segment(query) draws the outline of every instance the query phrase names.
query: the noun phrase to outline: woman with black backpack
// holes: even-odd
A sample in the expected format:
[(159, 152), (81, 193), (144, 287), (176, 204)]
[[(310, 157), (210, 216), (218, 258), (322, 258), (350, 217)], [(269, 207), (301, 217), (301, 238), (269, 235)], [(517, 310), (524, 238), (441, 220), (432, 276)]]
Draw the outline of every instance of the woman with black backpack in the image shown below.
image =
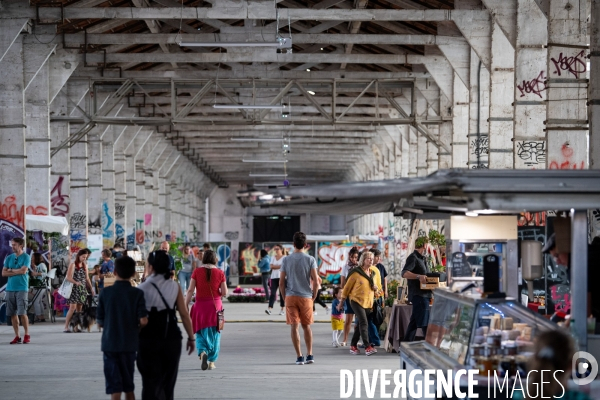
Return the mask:
[(150, 253), (146, 267), (146, 281), (137, 287), (144, 292), (146, 307), (149, 312), (148, 323), (140, 333), (140, 343), (137, 358), (137, 364), (142, 377), (142, 400), (170, 400), (174, 398), (174, 388), (176, 383), (182, 344), (182, 335), (177, 323), (176, 308), (187, 333), (186, 349), (190, 355), (194, 350), (195, 344), (191, 321), (180, 286), (177, 282), (170, 279), (170, 261), (166, 252), (161, 250)]

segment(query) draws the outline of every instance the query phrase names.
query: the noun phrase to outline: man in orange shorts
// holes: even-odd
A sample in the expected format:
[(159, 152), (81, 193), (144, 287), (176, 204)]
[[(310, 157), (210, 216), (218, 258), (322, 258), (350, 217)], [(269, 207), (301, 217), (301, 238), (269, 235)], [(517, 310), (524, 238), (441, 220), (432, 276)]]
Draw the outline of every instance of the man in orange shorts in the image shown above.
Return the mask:
[[(293, 237), (294, 247), (294, 253), (284, 258), (280, 274), (280, 294), (285, 301), (286, 309), (286, 323), (291, 326), (291, 337), (297, 356), (296, 365), (314, 364), (314, 357), (312, 353), (312, 331), (310, 326), (313, 322), (313, 303), (317, 295), (318, 285), (317, 264), (315, 258), (303, 252), (306, 245), (306, 235), (301, 232), (296, 232)], [(302, 355), (299, 331), (299, 325), (302, 325), (307, 351), (306, 360)]]

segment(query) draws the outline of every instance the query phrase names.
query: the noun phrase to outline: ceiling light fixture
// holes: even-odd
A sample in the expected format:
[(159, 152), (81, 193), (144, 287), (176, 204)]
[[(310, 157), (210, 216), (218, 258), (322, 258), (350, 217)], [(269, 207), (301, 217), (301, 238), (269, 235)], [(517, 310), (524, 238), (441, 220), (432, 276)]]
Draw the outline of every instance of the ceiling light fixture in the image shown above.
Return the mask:
[(289, 175), (285, 174), (259, 174), (249, 173), (249, 177), (286, 177)]
[(465, 211), (465, 216), (472, 217), (477, 217), (478, 215), (478, 213), (473, 211), (467, 211), (466, 213)]
[(309, 91), (311, 90), (307, 91), (309, 94), (314, 95), (315, 95), (315, 92), (313, 91)]
[(312, 71), (308, 68), (308, 69), (305, 70), (308, 72)]
[(280, 142), (284, 139), (278, 138), (280, 139), (274, 138), (232, 138), (229, 140), (233, 141), (246, 142), (255, 142), (253, 141), (262, 142)]
[(181, 42), (177, 44), (181, 47), (275, 47), (279, 48), (286, 49), (292, 48), (292, 42), (291, 38), (286, 38), (278, 37), (275, 42)]
[(242, 159), (242, 162), (249, 163), (286, 163), (289, 161), (287, 160), (254, 160)]
[(219, 104), (215, 104), (214, 103), (213, 108), (218, 109), (265, 109), (282, 110), (287, 106), (283, 105), (247, 105), (225, 104), (223, 105)]

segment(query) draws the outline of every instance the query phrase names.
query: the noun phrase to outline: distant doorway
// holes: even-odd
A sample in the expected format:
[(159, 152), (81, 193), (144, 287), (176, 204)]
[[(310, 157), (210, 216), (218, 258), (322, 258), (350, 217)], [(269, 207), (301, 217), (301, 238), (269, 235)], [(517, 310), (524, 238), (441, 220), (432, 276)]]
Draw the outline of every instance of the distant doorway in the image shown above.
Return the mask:
[(294, 233), (300, 231), (300, 216), (255, 216), (253, 219), (253, 242), (292, 242)]

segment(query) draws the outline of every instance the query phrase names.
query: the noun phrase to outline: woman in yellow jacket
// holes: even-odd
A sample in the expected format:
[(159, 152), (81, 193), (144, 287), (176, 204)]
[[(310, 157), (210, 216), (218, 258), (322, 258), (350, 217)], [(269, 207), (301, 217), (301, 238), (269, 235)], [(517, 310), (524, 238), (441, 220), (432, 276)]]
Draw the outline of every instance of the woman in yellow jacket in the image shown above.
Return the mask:
[(369, 344), (368, 329), (368, 323), (367, 316), (372, 310), (374, 298), (382, 293), (380, 273), (376, 267), (372, 267), (373, 261), (373, 254), (368, 251), (364, 251), (360, 258), (358, 266), (350, 270), (342, 294), (338, 310), (343, 303), (345, 299), (349, 298), (353, 310), (358, 320), (358, 327), (356, 327), (351, 341), (350, 353), (356, 355), (361, 354), (357, 346), (359, 338), (361, 337), (366, 347), (365, 352), (367, 356), (378, 352)]

